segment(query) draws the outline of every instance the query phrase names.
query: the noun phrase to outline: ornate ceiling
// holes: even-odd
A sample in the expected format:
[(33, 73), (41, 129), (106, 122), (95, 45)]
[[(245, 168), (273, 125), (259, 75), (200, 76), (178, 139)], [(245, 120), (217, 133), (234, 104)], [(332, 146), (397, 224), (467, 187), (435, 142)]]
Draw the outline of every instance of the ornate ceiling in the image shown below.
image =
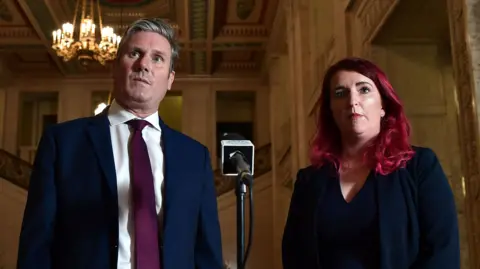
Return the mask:
[[(138, 18), (149, 17), (159, 17), (169, 20), (176, 30), (181, 46), (180, 60), (176, 67), (177, 75), (200, 76), (259, 75), (269, 35), (277, 8), (278, 0), (100, 0), (104, 25), (111, 25), (117, 33), (122, 33), (129, 24)], [(98, 64), (90, 64), (86, 69), (76, 61), (64, 62), (51, 50), (52, 31), (60, 27), (62, 23), (72, 20), (76, 0), (0, 0), (0, 54), (6, 60), (7, 66), (14, 74), (47, 74), (59, 73), (66, 76), (85, 75), (96, 75), (103, 76), (109, 72), (109, 66), (104, 67)]]

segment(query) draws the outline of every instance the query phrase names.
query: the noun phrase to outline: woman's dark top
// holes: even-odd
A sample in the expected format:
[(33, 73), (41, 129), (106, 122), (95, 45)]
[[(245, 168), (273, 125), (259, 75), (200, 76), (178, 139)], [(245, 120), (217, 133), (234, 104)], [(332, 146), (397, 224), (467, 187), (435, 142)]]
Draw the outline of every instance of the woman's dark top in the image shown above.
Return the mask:
[[(374, 197), (377, 202), (378, 229), (379, 249), (377, 260), (380, 269), (460, 269), (460, 255), (457, 213), (452, 190), (437, 158), (433, 151), (427, 148), (413, 147), (415, 154), (405, 168), (400, 168), (387, 175), (372, 173), (369, 185), (374, 185), (376, 190)], [(332, 194), (327, 185), (331, 169), (310, 166), (299, 171), (296, 179), (282, 241), (282, 249), (283, 269), (331, 269), (327, 266), (322, 265), (321, 258), (320, 249), (319, 244), (321, 233), (325, 236), (321, 229), (333, 230), (333, 228), (321, 227), (319, 216), (323, 215), (323, 222), (328, 221), (330, 226), (334, 225), (335, 221), (326, 217), (327, 212), (321, 213), (319, 210), (328, 196)], [(357, 209), (362, 216), (372, 215), (371, 211)], [(337, 218), (341, 215), (334, 215), (329, 217)], [(363, 191), (368, 192), (368, 185)], [(324, 244), (323, 249), (329, 248)]]
[(379, 268), (379, 232), (375, 180), (374, 176), (368, 176), (364, 185), (349, 203), (346, 202), (342, 194), (338, 177), (329, 178), (326, 187), (325, 195), (320, 202), (318, 210), (317, 219), (318, 228), (317, 229), (318, 240), (319, 262), (322, 268), (335, 269), (374, 269)]

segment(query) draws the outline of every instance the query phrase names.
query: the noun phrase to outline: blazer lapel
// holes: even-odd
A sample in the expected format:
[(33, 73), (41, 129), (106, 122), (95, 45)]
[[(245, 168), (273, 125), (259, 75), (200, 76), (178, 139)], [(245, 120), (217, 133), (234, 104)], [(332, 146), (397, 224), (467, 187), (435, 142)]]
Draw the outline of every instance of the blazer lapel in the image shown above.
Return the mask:
[(163, 122), (160, 117), (159, 122), (162, 134), (162, 146), (164, 157), (164, 191), (162, 195), (164, 202), (163, 208), (164, 208), (164, 227), (165, 229), (166, 220), (170, 213), (171, 202), (175, 193), (183, 186), (178, 186), (178, 188), (176, 183), (181, 182), (174, 179), (178, 177), (179, 169), (175, 169), (175, 165), (181, 164), (181, 156), (175, 149), (175, 132)]
[(314, 237), (309, 233), (302, 233), (298, 235), (304, 237), (302, 242), (309, 242), (309, 246), (306, 250), (305, 256), (307, 260), (306, 264), (316, 265), (314, 268), (320, 268), (318, 261), (318, 211), (326, 191), (326, 185), (332, 178), (335, 172), (335, 170), (329, 165), (325, 165), (320, 168), (313, 171), (311, 175), (308, 175), (308, 180), (312, 181), (311, 184), (307, 182), (308, 189), (307, 202), (308, 208), (304, 208), (309, 214), (310, 220), (306, 221), (312, 225), (309, 227), (313, 233)]
[(171, 158), (175, 158), (176, 154), (174, 146), (174, 134), (170, 128), (163, 122), (161, 118), (159, 120), (160, 129), (161, 127), (162, 136), (161, 140), (164, 157), (164, 178), (165, 190), (169, 184), (172, 177), (172, 165), (176, 162)]
[(396, 171), (387, 176), (376, 175), (379, 222), (381, 261), (381, 269), (388, 269), (407, 268), (409, 263), (407, 251), (404, 247), (409, 245), (409, 234), (411, 230), (410, 224), (408, 220), (411, 219), (410, 212), (410, 207), (409, 200), (405, 196), (401, 180), (402, 179), (399, 175), (399, 171)]
[(87, 132), (94, 148), (96, 154), (101, 167), (106, 179), (109, 189), (113, 195), (116, 195), (117, 191), (116, 177), (114, 159), (110, 134), (108, 117), (107, 116), (106, 110), (100, 114), (94, 117), (90, 123), (87, 128)]

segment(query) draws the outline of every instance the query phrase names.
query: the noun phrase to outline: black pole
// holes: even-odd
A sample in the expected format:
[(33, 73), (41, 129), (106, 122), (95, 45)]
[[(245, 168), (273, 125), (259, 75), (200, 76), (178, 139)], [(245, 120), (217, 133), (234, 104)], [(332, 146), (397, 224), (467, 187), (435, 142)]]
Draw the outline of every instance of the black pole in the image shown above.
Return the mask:
[(239, 173), (236, 178), (236, 185), (237, 207), (237, 265), (237, 269), (244, 269), (245, 245), (245, 199), (247, 188), (245, 183), (243, 179), (243, 173)]

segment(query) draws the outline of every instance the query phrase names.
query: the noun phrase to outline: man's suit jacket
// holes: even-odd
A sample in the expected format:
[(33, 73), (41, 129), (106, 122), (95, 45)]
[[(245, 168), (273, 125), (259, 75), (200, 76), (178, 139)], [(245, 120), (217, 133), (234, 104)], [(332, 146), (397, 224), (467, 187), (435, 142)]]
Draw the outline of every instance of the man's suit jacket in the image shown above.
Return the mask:
[[(78, 119), (56, 125), (46, 130), (39, 144), (31, 178), (20, 238), (18, 258), (18, 269), (107, 269), (117, 267), (118, 243), (118, 204), (115, 168), (107, 112), (94, 117)], [(160, 120), (164, 158), (164, 198), (163, 208), (164, 216), (162, 245), (161, 246), (163, 269), (222, 269), (221, 239), (212, 169), (208, 150), (198, 142), (170, 128)]]
[[(378, 203), (380, 246), (380, 269), (460, 269), (460, 252), (457, 213), (453, 194), (446, 177), (436, 156), (433, 151), (427, 148), (414, 147), (415, 155), (409, 162), (406, 168), (401, 168), (386, 176), (376, 174), (377, 199)], [(315, 235), (318, 227), (316, 220), (317, 210), (325, 191), (326, 181), (332, 175), (328, 165), (318, 169), (311, 166), (298, 171), (283, 238), (283, 269), (307, 268), (312, 269), (320, 269), (318, 250), (318, 239)]]

